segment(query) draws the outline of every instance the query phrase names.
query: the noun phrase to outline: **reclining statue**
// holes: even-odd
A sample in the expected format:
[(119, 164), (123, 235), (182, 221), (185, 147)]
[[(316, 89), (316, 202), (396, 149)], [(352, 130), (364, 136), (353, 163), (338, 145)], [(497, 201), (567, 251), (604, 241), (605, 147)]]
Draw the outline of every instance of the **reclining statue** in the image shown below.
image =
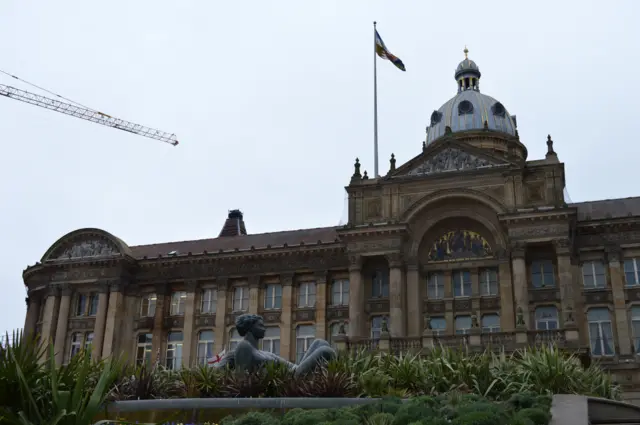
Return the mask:
[(228, 367), (235, 370), (248, 371), (255, 371), (267, 363), (273, 363), (285, 365), (290, 370), (294, 371), (296, 377), (312, 371), (321, 363), (330, 361), (336, 357), (336, 352), (325, 340), (316, 339), (310, 346), (298, 364), (293, 363), (272, 353), (258, 349), (258, 341), (264, 337), (266, 331), (262, 316), (251, 314), (244, 314), (236, 318), (236, 328), (240, 336), (245, 337), (238, 344), (234, 350), (226, 354), (214, 367), (219, 368)]

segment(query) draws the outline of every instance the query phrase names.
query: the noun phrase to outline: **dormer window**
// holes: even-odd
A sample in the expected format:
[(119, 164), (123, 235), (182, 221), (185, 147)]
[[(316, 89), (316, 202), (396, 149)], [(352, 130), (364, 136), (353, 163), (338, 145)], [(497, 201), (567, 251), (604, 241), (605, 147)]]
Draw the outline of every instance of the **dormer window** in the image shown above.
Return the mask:
[(442, 117), (442, 113), (438, 111), (434, 111), (431, 116), (431, 126), (433, 126), (437, 124), (441, 121)]
[(504, 117), (505, 117), (506, 113), (506, 109), (505, 108), (500, 102), (496, 102), (492, 107), (492, 113), (497, 116)]
[(458, 111), (459, 115), (461, 115), (472, 114), (474, 109), (473, 105), (470, 101), (466, 100), (461, 101), (458, 106)]

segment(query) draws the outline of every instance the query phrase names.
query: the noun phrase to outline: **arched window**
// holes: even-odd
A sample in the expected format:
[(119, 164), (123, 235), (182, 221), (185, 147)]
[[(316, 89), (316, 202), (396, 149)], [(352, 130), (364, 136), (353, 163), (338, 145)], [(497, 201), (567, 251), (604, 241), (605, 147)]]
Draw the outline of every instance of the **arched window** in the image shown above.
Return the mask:
[(443, 335), (446, 330), (446, 319), (443, 317), (431, 317), (430, 320), (431, 329), (433, 333), (433, 335)]
[(239, 342), (243, 339), (238, 332), (237, 329), (234, 328), (230, 333), (229, 349), (230, 351), (235, 349)]
[(167, 337), (166, 360), (166, 367), (171, 370), (177, 370), (181, 368), (182, 360), (183, 337), (183, 333), (180, 331), (173, 332), (169, 332)]
[(456, 316), (455, 319), (455, 330), (456, 334), (468, 334), (471, 328), (471, 316), (467, 315), (462, 315), (464, 316)]
[(537, 330), (549, 330), (558, 329), (558, 309), (554, 306), (542, 306), (536, 308), (534, 313), (535, 317), (536, 327)]
[(311, 344), (315, 339), (315, 325), (299, 325), (296, 329), (296, 362), (300, 362)]
[(271, 326), (265, 328), (265, 335), (259, 344), (261, 344), (260, 349), (280, 356), (280, 328), (276, 326)]
[(152, 350), (152, 333), (146, 333), (138, 335), (136, 351), (136, 362), (139, 366), (145, 363), (149, 365), (151, 364)]
[(498, 314), (486, 314), (482, 316), (482, 333), (491, 333), (500, 332), (500, 318)]
[(197, 363), (200, 365), (205, 366), (208, 364), (208, 360), (213, 357), (214, 334), (214, 330), (201, 330), (198, 335), (197, 358)]
[(610, 313), (607, 308), (592, 308), (588, 310), (587, 316), (589, 329), (589, 335), (591, 350), (591, 354), (594, 356), (611, 356), (615, 354), (613, 335)]

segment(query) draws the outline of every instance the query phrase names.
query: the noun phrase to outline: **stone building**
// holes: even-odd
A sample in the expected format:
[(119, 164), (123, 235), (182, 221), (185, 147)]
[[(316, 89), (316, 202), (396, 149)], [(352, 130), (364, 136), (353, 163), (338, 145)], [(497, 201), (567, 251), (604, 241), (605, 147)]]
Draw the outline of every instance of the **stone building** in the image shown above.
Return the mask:
[(480, 69), (466, 57), (455, 70), (456, 95), (431, 114), (421, 152), (399, 167), (392, 155), (387, 175), (368, 177), (357, 160), (347, 189), (349, 201), (348, 225), (249, 235), (240, 210), (231, 211), (218, 238), (134, 246), (101, 229), (79, 229), (55, 241), (40, 261), (22, 273), (28, 292), (25, 329), (53, 342), (59, 364), (86, 346), (96, 359), (120, 352), (137, 362), (158, 360), (171, 367), (201, 363), (239, 340), (233, 329), (234, 317), (244, 312), (263, 314), (268, 328), (262, 347), (295, 361), (315, 337), (335, 341), (343, 326), (350, 344), (372, 344), (384, 337), (395, 347), (423, 346), (425, 340), (454, 346), (468, 343), (481, 347), (499, 345), (511, 349), (520, 344), (535, 344), (553, 340), (603, 360), (603, 364), (615, 370), (621, 383), (631, 390), (640, 381), (635, 356), (640, 343), (640, 197), (568, 204), (564, 198), (565, 172), (549, 136), (545, 158), (530, 160), (518, 134), (516, 117), (500, 102), (480, 92)]

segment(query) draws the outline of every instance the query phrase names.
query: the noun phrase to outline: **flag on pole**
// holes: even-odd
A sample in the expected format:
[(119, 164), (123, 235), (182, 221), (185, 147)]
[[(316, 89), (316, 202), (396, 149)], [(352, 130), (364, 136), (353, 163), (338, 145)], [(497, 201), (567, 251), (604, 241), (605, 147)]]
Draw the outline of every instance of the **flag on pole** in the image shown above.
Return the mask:
[(406, 71), (405, 67), (402, 61), (397, 57), (389, 52), (376, 29), (375, 31), (375, 50), (377, 54), (380, 58), (388, 60), (392, 62), (396, 67), (402, 71)]
[(211, 366), (212, 365), (220, 362), (226, 353), (226, 350), (223, 350), (223, 351), (213, 357), (208, 359), (207, 363)]

